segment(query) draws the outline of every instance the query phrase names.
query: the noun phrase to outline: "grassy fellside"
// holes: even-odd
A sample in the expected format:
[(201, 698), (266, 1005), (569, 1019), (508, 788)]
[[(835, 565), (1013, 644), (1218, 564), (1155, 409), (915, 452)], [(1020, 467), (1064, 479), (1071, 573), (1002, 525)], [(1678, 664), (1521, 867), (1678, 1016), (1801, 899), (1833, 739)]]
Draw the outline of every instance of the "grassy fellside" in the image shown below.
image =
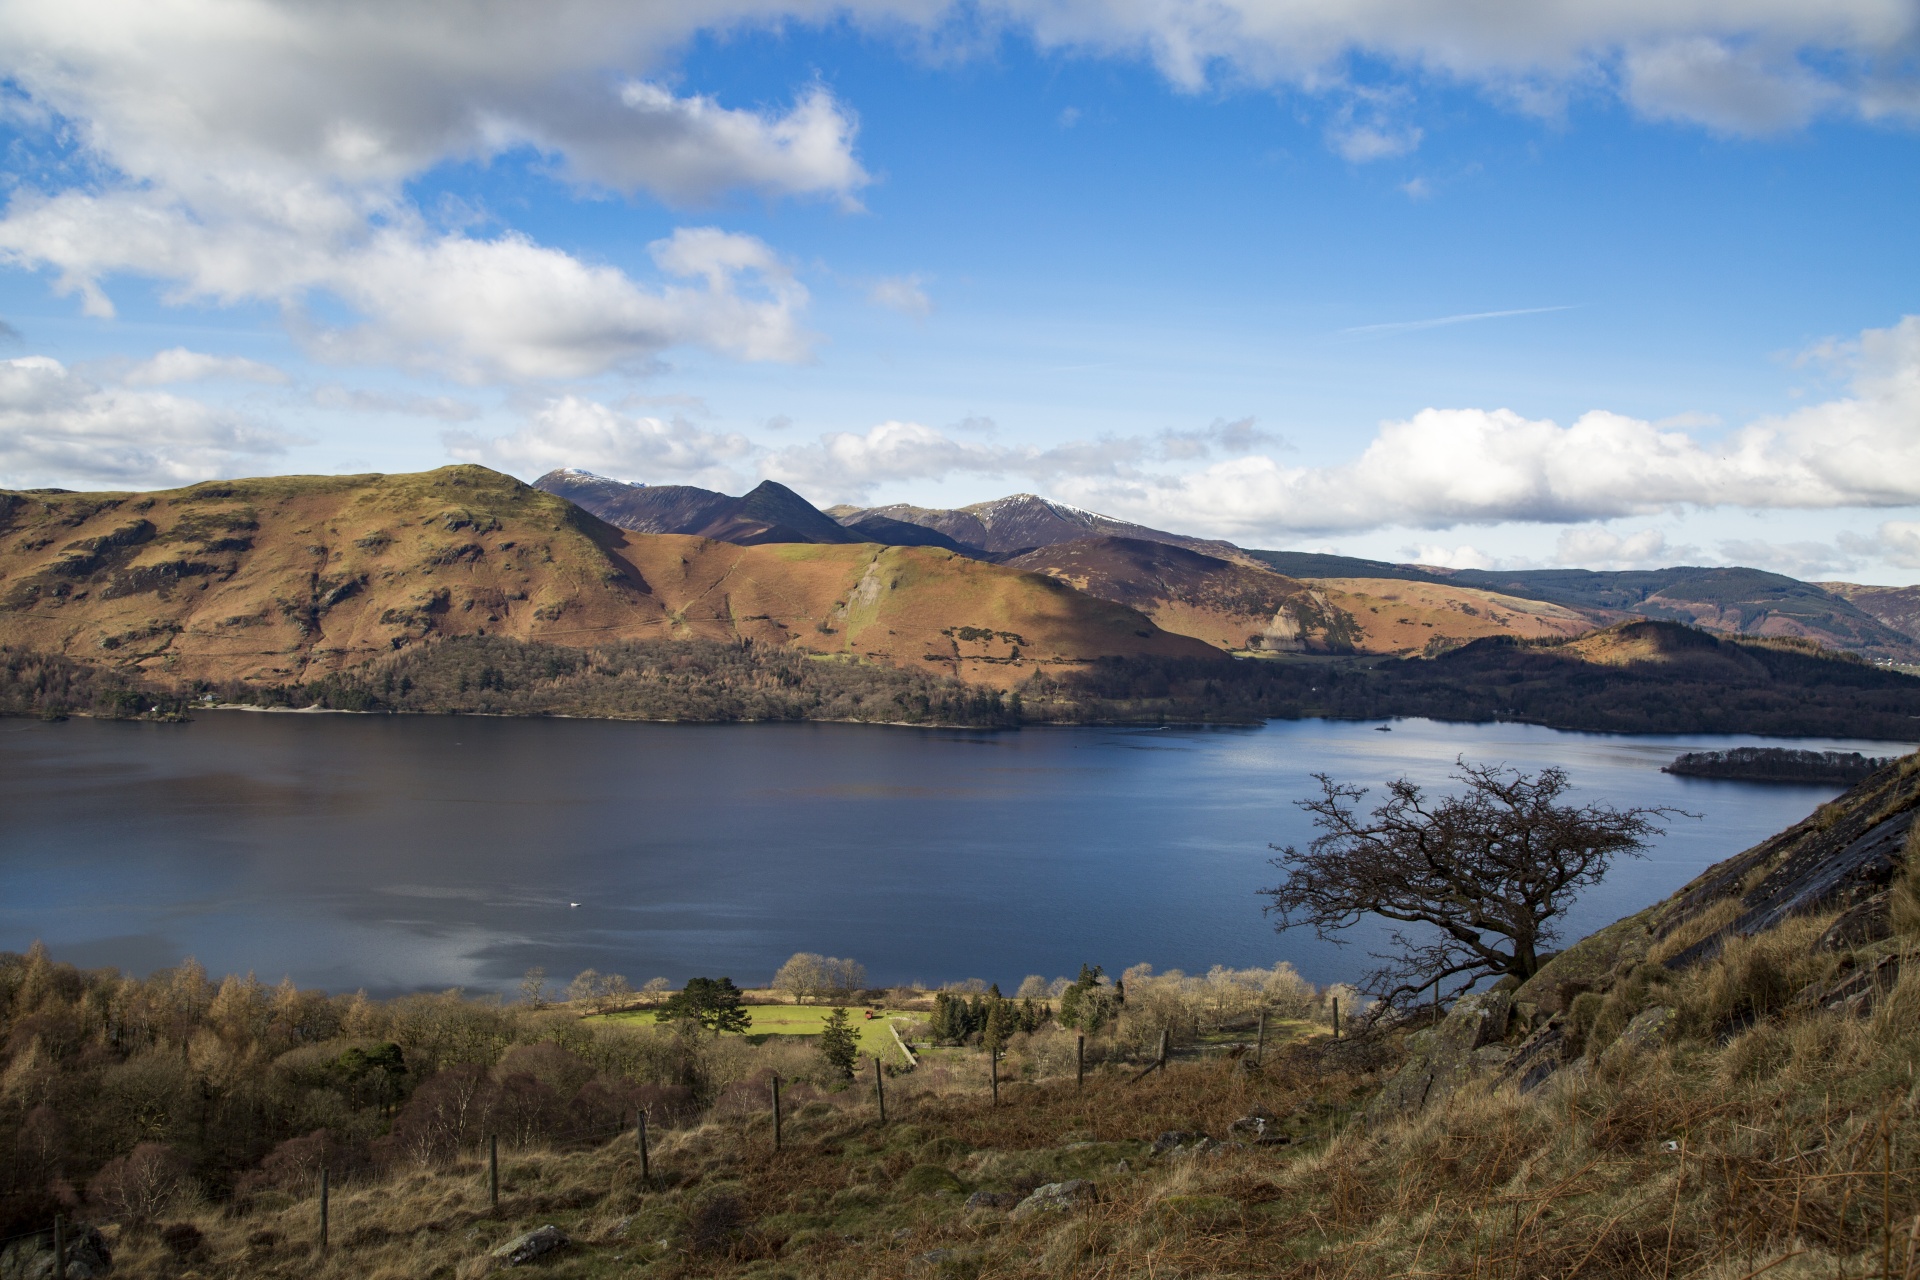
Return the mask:
[[(833, 1006), (807, 1005), (751, 1005), (746, 1007), (751, 1025), (742, 1035), (759, 1044), (774, 1036), (818, 1036)], [(898, 1059), (899, 1053), (888, 1027), (889, 1021), (898, 1020), (904, 1036), (907, 1023), (923, 1015), (897, 1010), (883, 1010), (871, 1020), (866, 1019), (862, 1006), (848, 1006), (850, 1024), (858, 1036), (862, 1053), (879, 1056), (885, 1061)], [(656, 1021), (654, 1010), (646, 1009), (602, 1015), (593, 1020), (613, 1022), (636, 1022), (651, 1025)]]

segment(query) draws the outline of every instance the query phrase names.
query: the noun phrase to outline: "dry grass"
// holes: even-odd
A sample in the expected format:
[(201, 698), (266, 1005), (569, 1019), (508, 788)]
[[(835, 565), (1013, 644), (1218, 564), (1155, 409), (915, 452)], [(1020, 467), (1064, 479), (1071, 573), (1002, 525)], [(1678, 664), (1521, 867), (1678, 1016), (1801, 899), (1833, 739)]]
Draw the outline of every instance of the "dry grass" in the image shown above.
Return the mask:
[[(1920, 1157), (1914, 1066), (1920, 1059), (1920, 977), (1904, 978), (1865, 1019), (1776, 1004), (1774, 994), (1808, 923), (1742, 948), (1671, 990), (1692, 1026), (1747, 1009), (1758, 1021), (1726, 1038), (1693, 1035), (1654, 1053), (1610, 1052), (1528, 1096), (1468, 1089), (1436, 1109), (1369, 1128), (1355, 1118), (1378, 1077), (1341, 1067), (1324, 1040), (1276, 1052), (1260, 1074), (1226, 1060), (1177, 1066), (1130, 1086), (1121, 1071), (1101, 1071), (1078, 1093), (1071, 1080), (1005, 1084), (996, 1108), (970, 1072), (902, 1077), (890, 1092), (890, 1124), (879, 1125), (866, 1090), (795, 1094), (777, 1153), (766, 1113), (749, 1107), (662, 1138), (654, 1153), (655, 1184), (643, 1187), (630, 1138), (585, 1153), (523, 1152), (503, 1160), (500, 1216), (486, 1213), (483, 1166), (474, 1159), (336, 1191), (331, 1259), (315, 1259), (312, 1199), (232, 1217), (211, 1207), (186, 1216), (206, 1235), (206, 1252), (188, 1265), (171, 1261), (156, 1235), (126, 1243), (124, 1257), (137, 1275), (405, 1277), (473, 1275), (485, 1250), (524, 1229), (554, 1221), (577, 1243), (545, 1272), (555, 1277), (1213, 1277), (1630, 1277), (1875, 1276), (1915, 1274)], [(1287, 1120), (1295, 1138), (1285, 1146), (1155, 1157), (1145, 1141), (1170, 1128), (1224, 1135), (1230, 1122), (1257, 1106)], [(1022, 1192), (1073, 1176), (1093, 1179), (1098, 1199), (1072, 1212), (1014, 1220), (1002, 1210), (966, 1210), (964, 1191)]]

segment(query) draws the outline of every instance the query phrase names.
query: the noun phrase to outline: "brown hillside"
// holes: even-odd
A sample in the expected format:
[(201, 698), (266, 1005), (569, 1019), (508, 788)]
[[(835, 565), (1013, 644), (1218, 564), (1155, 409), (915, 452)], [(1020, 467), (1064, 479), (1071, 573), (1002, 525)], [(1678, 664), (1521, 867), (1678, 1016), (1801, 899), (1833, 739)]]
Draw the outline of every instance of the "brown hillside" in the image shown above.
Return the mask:
[(1489, 591), (1399, 579), (1329, 578), (1307, 580), (1322, 592), (1331, 606), (1351, 616), (1356, 626), (1355, 650), (1366, 653), (1406, 655), (1430, 654), (1462, 642), (1499, 635), (1525, 639), (1572, 637), (1591, 631), (1596, 623), (1586, 614), (1560, 605), (1498, 594)]
[(1046, 574), (1092, 595), (1140, 610), (1164, 630), (1190, 636), (1230, 651), (1351, 652), (1357, 633), (1350, 615), (1330, 605), (1325, 595), (1302, 582), (1265, 569), (1227, 561), (1166, 543), (1129, 538), (1099, 537), (1041, 548), (1007, 562), (1010, 566)]
[(445, 636), (495, 635), (579, 645), (642, 637), (739, 637), (928, 668), (1005, 687), (1043, 665), (1084, 663), (1100, 656), (1204, 656), (1217, 652), (1187, 637), (1166, 634), (1135, 611), (1082, 595), (1047, 579), (925, 548), (785, 545), (742, 547), (692, 537), (625, 534), (565, 501), (483, 467), (457, 466), (420, 474), (273, 478), (216, 482), (151, 494), (0, 492), (0, 642), (177, 678), (278, 682), (309, 679)]
[(1895, 587), (1837, 582), (1821, 582), (1814, 585), (1844, 599), (1892, 629), (1915, 640), (1920, 640), (1920, 586)]

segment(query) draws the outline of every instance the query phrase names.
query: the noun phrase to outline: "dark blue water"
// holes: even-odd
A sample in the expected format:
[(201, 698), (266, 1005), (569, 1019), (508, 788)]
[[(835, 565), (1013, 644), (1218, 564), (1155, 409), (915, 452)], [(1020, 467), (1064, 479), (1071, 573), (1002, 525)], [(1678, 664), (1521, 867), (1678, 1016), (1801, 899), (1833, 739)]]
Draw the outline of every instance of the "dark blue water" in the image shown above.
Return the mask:
[[(1009, 986), (1028, 974), (1071, 975), (1082, 962), (1192, 969), (1293, 962), (1314, 981), (1351, 980), (1367, 967), (1364, 944), (1339, 950), (1306, 934), (1275, 935), (1255, 891), (1275, 880), (1268, 843), (1304, 843), (1313, 833), (1291, 801), (1308, 793), (1316, 769), (1371, 786), (1403, 773), (1440, 787), (1456, 757), (1568, 769), (1583, 800), (1680, 805), (1705, 816), (1676, 822), (1646, 860), (1626, 862), (1582, 903), (1567, 929), (1575, 937), (1664, 895), (1702, 869), (1798, 819), (1837, 790), (1674, 779), (1657, 768), (1682, 749), (1762, 743), (1759, 738), (1605, 738), (1519, 726), (1278, 722), (1256, 729), (1034, 729), (1000, 734), (833, 725), (674, 726), (583, 721), (210, 713), (187, 725), (0, 720), (0, 949), (44, 939), (60, 959), (146, 971), (192, 955), (214, 973), (248, 971), (336, 989), (509, 988), (534, 964), (562, 980), (586, 966), (643, 980), (724, 974), (757, 985), (797, 949), (857, 957), (876, 981), (987, 979)], [(1903, 744), (1799, 742), (1893, 755)]]

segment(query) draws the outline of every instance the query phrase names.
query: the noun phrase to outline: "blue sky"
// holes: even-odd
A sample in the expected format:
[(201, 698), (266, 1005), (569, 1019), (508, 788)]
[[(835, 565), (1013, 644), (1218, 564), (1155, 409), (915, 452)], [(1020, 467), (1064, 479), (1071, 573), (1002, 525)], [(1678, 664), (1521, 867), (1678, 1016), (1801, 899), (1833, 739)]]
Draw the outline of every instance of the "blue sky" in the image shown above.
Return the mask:
[(1140, 7), (1095, 3), (636, 6), (569, 0), (541, 10), (336, 5), (328, 21), (274, 0), (0, 7), (7, 197), (0, 227), (0, 485), (126, 488), (258, 472), (409, 470), (469, 459), (531, 478), (554, 465), (735, 491), (777, 477), (820, 502), (961, 504), (1024, 489), (1129, 518), (1242, 542), (1468, 565), (1751, 563), (1804, 576), (1920, 580), (1920, 182), (1920, 3), (1891, 1), (1518, 5), (1229, 1)]

